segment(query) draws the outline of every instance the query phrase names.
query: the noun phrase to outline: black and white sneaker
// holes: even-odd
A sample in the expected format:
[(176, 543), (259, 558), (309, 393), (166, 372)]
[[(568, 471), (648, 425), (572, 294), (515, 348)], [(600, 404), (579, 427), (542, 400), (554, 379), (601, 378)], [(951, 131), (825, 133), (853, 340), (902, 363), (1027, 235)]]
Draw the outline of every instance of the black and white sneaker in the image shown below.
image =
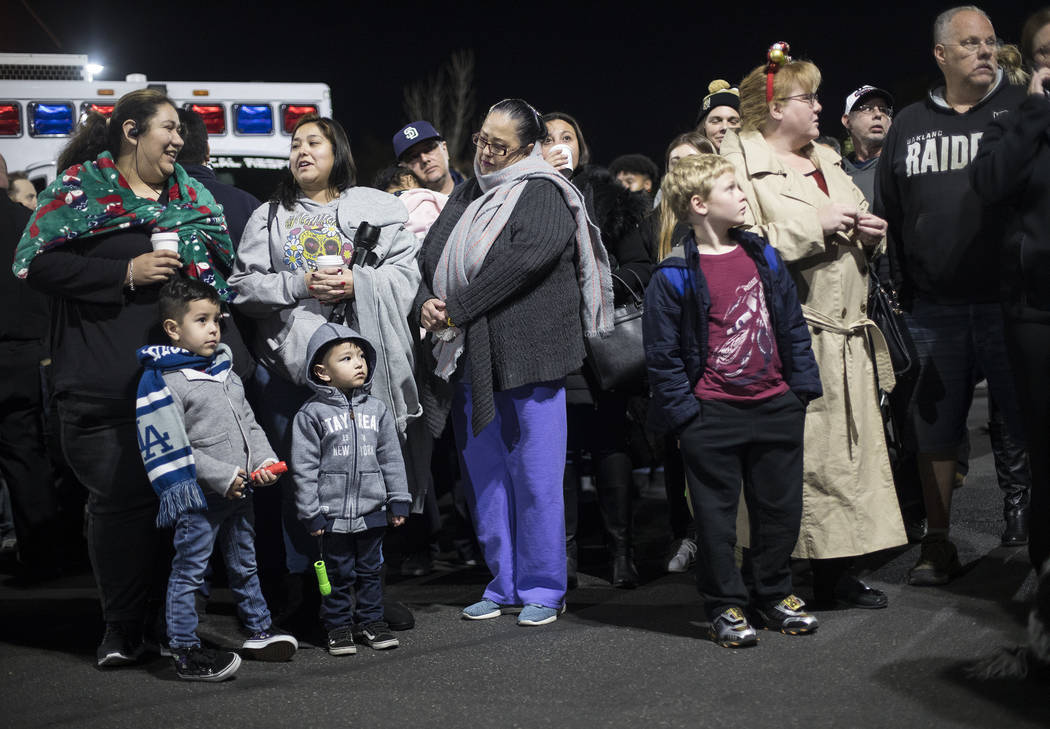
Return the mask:
[(211, 682), (220, 682), (233, 677), (241, 663), (241, 659), (236, 653), (224, 651), (217, 651), (202, 648), (198, 645), (187, 648), (172, 648), (172, 654), (177, 675), (180, 679)]
[(756, 645), (758, 640), (756, 632), (747, 619), (740, 607), (731, 607), (724, 610), (711, 621), (710, 636), (713, 641), (719, 645), (731, 648), (748, 647)]
[(102, 667), (115, 667), (133, 664), (138, 661), (143, 651), (141, 631), (134, 623), (107, 623), (104, 636), (97, 649), (97, 666)]
[(386, 622), (382, 621), (377, 621), (367, 624), (360, 628), (356, 635), (358, 640), (374, 649), (378, 650), (391, 649), (399, 646), (399, 640), (394, 636)]
[(289, 661), (299, 647), (296, 638), (290, 635), (274, 631), (270, 629), (254, 631), (242, 645), (242, 651), (249, 658), (262, 661)]
[(350, 626), (341, 626), (328, 632), (328, 650), (331, 655), (335, 656), (356, 654), (357, 650), (353, 637), (353, 632)]
[(768, 630), (777, 631), (789, 635), (802, 635), (814, 632), (819, 627), (818, 619), (805, 611), (805, 603), (795, 595), (789, 595), (775, 603), (768, 604), (755, 610), (759, 626)]

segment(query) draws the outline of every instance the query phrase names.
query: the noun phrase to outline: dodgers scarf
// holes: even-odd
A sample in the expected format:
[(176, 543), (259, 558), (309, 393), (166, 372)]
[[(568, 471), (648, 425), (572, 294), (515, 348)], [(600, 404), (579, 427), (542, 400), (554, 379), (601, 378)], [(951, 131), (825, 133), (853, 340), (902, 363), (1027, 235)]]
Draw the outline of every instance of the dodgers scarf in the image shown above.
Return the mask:
[(236, 294), (226, 281), (223, 272), (232, 269), (233, 249), (222, 208), (205, 188), (188, 176), (180, 164), (175, 164), (173, 174), (167, 184), (167, 202), (161, 202), (138, 197), (132, 191), (109, 152), (102, 152), (97, 159), (74, 165), (61, 173), (39, 196), (38, 205), (17, 246), (12, 271), (19, 278), (26, 278), (31, 260), (39, 253), (76, 240), (104, 234), (134, 226), (145, 226), (150, 232), (175, 231), (179, 236), (179, 252), (186, 275), (212, 285), (225, 301), (232, 301)]
[(212, 357), (204, 357), (175, 346), (155, 345), (139, 348), (137, 356), (144, 369), (137, 392), (136, 415), (139, 448), (150, 481), (161, 502), (156, 522), (159, 527), (173, 526), (181, 513), (206, 510), (205, 495), (196, 479), (196, 469), (191, 447), (181, 413), (177, 411), (170, 391), (163, 378), (163, 372), (189, 368), (202, 369), (210, 375), (218, 375), (230, 369), (231, 359), (229, 348), (222, 344)]

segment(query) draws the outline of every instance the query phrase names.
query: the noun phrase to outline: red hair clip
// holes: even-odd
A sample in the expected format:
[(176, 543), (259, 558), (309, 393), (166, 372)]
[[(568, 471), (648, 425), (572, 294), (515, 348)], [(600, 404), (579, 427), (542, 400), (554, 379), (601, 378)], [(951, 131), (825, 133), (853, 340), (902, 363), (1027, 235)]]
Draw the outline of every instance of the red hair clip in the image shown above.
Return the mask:
[(780, 66), (793, 60), (789, 54), (790, 47), (787, 42), (780, 41), (772, 44), (767, 52), (766, 85), (766, 93), (767, 103), (773, 100), (774, 75)]

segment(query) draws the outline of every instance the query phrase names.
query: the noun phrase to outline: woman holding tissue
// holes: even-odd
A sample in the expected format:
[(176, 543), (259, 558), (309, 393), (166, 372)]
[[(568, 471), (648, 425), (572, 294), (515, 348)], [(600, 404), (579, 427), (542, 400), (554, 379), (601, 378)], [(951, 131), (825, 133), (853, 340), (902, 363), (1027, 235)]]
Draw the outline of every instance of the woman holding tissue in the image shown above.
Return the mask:
[[(394, 415), (414, 501), (413, 511), (421, 510), (429, 469), (429, 440), (409, 435), (422, 414), (414, 378), (415, 338), (407, 320), (420, 278), (416, 257), (421, 243), (404, 227), (408, 212), (395, 196), (371, 188), (355, 186), (356, 171), (346, 133), (334, 119), (309, 115), (300, 118), (293, 130), (288, 171), (272, 201), (259, 207), (249, 220), (239, 247), (236, 268), (230, 282), (238, 291), (237, 305), (243, 313), (257, 320), (255, 352), (266, 370), (256, 374), (257, 415), (279, 456), (289, 455), (292, 417), (312, 392), (307, 386), (307, 342), (320, 325), (329, 320), (347, 324), (375, 344), (378, 358), (370, 393), (383, 401)], [(315, 546), (294, 516), (294, 489), (285, 488), (286, 565), (292, 573), (307, 573)]]
[(753, 70), (740, 84), (742, 130), (727, 132), (719, 151), (735, 165), (738, 179), (748, 198), (747, 224), (769, 240), (788, 264), (797, 286), (821, 374), (824, 396), (808, 404), (805, 426), (803, 511), (801, 533), (793, 556), (811, 560), (816, 598), (821, 603), (836, 602), (856, 608), (884, 608), (887, 604), (886, 594), (861, 582), (850, 571), (854, 557), (906, 543), (886, 448), (875, 383), (889, 391), (894, 381), (885, 346), (881, 333), (867, 315), (869, 259), (883, 245), (887, 222), (869, 213), (864, 196), (843, 171), (838, 154), (812, 141), (818, 136), (820, 71), (812, 62), (791, 60), (785, 44), (775, 44), (769, 51), (769, 63)]
[[(615, 587), (629, 589), (637, 586), (639, 579), (633, 560), (632, 535), (632, 466), (627, 445), (627, 392), (601, 390), (585, 366), (566, 377), (566, 394), (570, 433), (564, 484), (566, 523), (567, 579), (570, 588), (577, 583), (578, 549), (577, 541), (579, 473), (576, 467), (585, 451), (591, 453), (602, 518), (612, 559), (611, 582)], [(588, 214), (601, 231), (601, 240), (607, 252), (614, 277), (615, 305), (625, 304), (631, 295), (628, 286), (641, 297), (652, 273), (651, 249), (652, 228), (648, 221), (652, 203), (646, 195), (627, 190), (603, 168), (589, 164), (590, 152), (577, 121), (565, 112), (552, 112), (542, 116), (548, 134), (542, 145), (544, 158), (570, 180), (584, 196)], [(636, 390), (641, 391), (645, 384), (639, 381)]]
[(481, 620), (519, 612), (518, 625), (535, 626), (553, 622), (564, 608), (566, 569), (562, 488), (566, 442), (565, 375), (580, 367), (584, 357), (584, 336), (597, 336), (611, 331), (613, 308), (609, 262), (596, 227), (589, 221), (581, 193), (542, 159), (542, 143), (548, 132), (536, 110), (522, 99), (507, 99), (492, 106), (476, 135), (475, 179), (457, 187), (425, 240), (420, 257), (423, 279), (414, 309), (420, 325), (430, 332), (423, 393), (427, 423), (437, 437), (450, 411), (467, 482), (467, 494), (479, 541), (493, 578), (480, 601), (463, 609), (464, 619)]
[[(142, 88), (120, 97), (109, 120), (90, 113), (59, 158), (60, 175), (40, 194), (39, 205), (17, 248), (13, 272), (52, 298), (52, 355), (62, 446), (71, 468), (88, 490), (88, 546), (107, 628), (97, 652), (98, 666), (116, 666), (136, 662), (143, 649), (143, 629), (147, 626), (148, 599), (155, 598), (159, 610), (168, 573), (161, 547), (162, 534), (154, 525), (159, 505), (136, 448), (136, 391), (140, 370), (135, 351), (142, 345), (167, 343), (157, 314), (160, 285), (180, 273), (211, 283), (228, 302), (234, 295), (222, 275), (232, 260), (232, 247), (221, 210), (208, 191), (188, 176), (175, 161), (182, 144), (175, 104), (160, 91)], [(177, 230), (178, 252), (153, 248), (150, 235)], [(163, 433), (140, 448), (164, 448)]]

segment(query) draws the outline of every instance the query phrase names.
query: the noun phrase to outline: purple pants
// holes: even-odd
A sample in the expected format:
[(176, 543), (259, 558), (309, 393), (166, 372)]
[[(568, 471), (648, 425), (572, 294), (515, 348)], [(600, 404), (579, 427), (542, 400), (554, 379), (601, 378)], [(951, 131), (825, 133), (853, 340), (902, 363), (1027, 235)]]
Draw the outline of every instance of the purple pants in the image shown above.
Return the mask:
[(463, 382), (456, 386), (452, 410), (454, 433), (469, 486), (466, 491), (477, 535), (488, 567), (494, 576), (483, 597), (505, 605), (536, 604), (557, 609), (563, 604), (566, 587), (566, 564), (563, 489), (567, 432), (564, 382), (560, 380), (523, 386), (502, 392), (494, 392), (496, 418), (476, 437), (471, 428), (471, 387)]

